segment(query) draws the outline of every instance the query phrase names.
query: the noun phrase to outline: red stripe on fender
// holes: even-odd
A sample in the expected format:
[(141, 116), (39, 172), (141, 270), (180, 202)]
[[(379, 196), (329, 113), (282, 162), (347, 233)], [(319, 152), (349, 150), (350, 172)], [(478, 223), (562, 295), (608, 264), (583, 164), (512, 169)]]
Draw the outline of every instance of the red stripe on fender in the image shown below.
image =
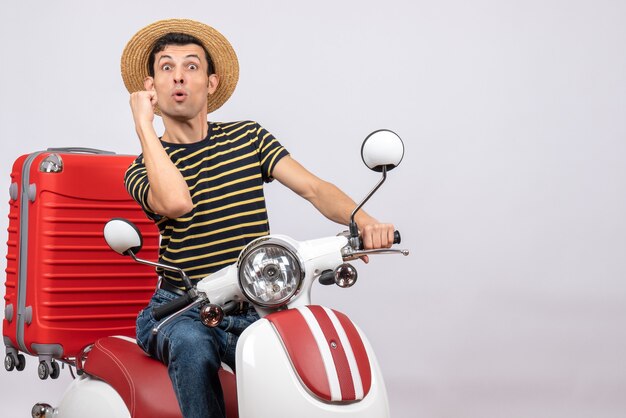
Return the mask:
[(341, 390), (342, 400), (347, 401), (355, 400), (356, 398), (354, 383), (345, 351), (334, 326), (327, 314), (321, 306), (308, 306), (309, 310), (313, 313), (319, 325), (330, 348), (334, 364), (338, 377)]
[(365, 347), (359, 333), (350, 319), (342, 313), (333, 310), (338, 319), (345, 331), (353, 351), (358, 367), (363, 385), (364, 397), (366, 397), (371, 387), (372, 377), (370, 363)]
[(322, 357), (312, 333), (311, 332), (308, 325), (300, 312), (296, 309), (290, 309), (268, 315), (264, 318), (271, 322), (277, 331), (287, 351), (292, 364), (301, 380), (311, 392), (322, 399), (330, 401), (331, 397), (330, 387), (326, 373)]

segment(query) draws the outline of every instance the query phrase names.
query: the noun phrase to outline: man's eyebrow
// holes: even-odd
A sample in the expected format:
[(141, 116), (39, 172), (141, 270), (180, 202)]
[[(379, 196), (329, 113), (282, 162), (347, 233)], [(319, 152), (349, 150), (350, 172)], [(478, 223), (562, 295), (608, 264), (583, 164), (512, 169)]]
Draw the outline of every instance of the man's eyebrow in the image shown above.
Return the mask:
[[(201, 60), (200, 59), (199, 55), (195, 54), (188, 54), (190, 55), (186, 55), (185, 58), (195, 58), (199, 60)], [(166, 58), (169, 59), (173, 59), (172, 56), (168, 55), (162, 55), (159, 57), (159, 61)]]

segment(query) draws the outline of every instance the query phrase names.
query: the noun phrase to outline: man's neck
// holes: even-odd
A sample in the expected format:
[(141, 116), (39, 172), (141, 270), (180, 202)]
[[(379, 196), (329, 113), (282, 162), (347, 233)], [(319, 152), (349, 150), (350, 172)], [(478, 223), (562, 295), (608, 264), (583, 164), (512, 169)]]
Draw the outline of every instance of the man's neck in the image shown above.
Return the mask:
[(207, 136), (208, 130), (208, 124), (205, 115), (199, 115), (196, 118), (189, 120), (182, 121), (164, 117), (163, 120), (165, 131), (162, 137), (163, 141), (171, 143), (186, 144), (195, 143), (201, 141)]

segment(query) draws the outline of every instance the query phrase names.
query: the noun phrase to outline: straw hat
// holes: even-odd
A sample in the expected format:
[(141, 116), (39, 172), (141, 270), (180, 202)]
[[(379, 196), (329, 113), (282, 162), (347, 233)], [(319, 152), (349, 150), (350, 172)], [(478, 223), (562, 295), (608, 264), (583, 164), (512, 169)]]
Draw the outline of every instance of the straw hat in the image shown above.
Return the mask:
[[(223, 35), (213, 28), (205, 24), (193, 20), (183, 19), (169, 19), (155, 22), (138, 31), (127, 44), (123, 52), (121, 60), (121, 72), (124, 83), (129, 92), (144, 90), (144, 81), (148, 75), (148, 61), (150, 52), (158, 39), (168, 33), (182, 33), (190, 35), (200, 40), (209, 53), (214, 64), (215, 72), (219, 77), (218, 87), (214, 94), (208, 96), (207, 113), (214, 111), (223, 105), (230, 97), (235, 89), (239, 74), (239, 67), (237, 57), (231, 45)], [(155, 113), (160, 114), (159, 110), (155, 108)]]

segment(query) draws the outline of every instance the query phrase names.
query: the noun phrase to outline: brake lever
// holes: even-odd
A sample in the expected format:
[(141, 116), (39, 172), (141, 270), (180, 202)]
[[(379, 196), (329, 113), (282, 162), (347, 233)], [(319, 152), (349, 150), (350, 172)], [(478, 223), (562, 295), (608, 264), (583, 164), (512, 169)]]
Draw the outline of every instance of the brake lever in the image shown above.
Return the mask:
[(358, 258), (362, 256), (368, 255), (381, 254), (400, 254), (407, 257), (410, 253), (408, 249), (382, 249), (360, 250), (355, 250), (349, 246), (347, 246), (342, 249), (342, 256), (345, 261), (350, 260)]

